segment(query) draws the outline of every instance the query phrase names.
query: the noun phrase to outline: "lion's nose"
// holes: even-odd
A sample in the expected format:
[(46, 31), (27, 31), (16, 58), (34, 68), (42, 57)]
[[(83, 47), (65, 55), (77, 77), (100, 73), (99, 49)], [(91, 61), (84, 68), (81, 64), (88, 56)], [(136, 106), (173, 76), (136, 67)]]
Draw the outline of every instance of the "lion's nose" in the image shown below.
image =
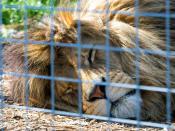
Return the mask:
[(93, 101), (97, 99), (105, 99), (106, 98), (105, 87), (104, 85), (95, 85), (94, 89), (93, 90), (90, 94), (89, 97), (89, 101)]

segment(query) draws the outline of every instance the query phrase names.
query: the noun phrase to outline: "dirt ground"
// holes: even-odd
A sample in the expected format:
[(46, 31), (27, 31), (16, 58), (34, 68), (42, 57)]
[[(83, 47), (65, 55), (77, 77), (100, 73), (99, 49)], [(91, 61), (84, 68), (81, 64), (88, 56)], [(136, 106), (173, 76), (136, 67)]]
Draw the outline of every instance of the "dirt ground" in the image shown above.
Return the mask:
[[(76, 117), (69, 117), (65, 116), (55, 115), (54, 126), (52, 128), (52, 118), (51, 114), (47, 113), (31, 111), (29, 111), (28, 114), (28, 128), (29, 130), (48, 131), (52, 130), (53, 128), (57, 131), (63, 131), (63, 130), (67, 131), (78, 130), (82, 129), (84, 131), (101, 131), (111, 129), (109, 130), (120, 131), (134, 131), (139, 129), (137, 128), (133, 126), (116, 123), (112, 123), (108, 124), (107, 122), (94, 120), (85, 119), (81, 119), (81, 126), (80, 123), (80, 119)], [(4, 115), (3, 119), (4, 123), (4, 130), (13, 130), (17, 131), (26, 130), (26, 111), (21, 109), (4, 108)], [(158, 131), (156, 130), (166, 131), (166, 129), (162, 129), (146, 127), (141, 127), (143, 128), (140, 128), (141, 131)], [(0, 129), (2, 129), (2, 122), (0, 125), (1, 128)], [(0, 114), (0, 118), (2, 118), (2, 114)]]
[[(138, 130), (138, 128), (135, 127), (137, 126), (131, 125), (123, 124), (111, 122), (110, 125), (108, 122), (104, 121), (95, 120), (89, 119), (81, 119), (81, 120), (77, 117), (72, 117), (57, 115), (54, 116), (54, 125), (52, 125), (52, 115), (49, 113), (40, 112), (34, 111), (28, 111), (28, 126), (26, 123), (26, 110), (24, 109), (18, 109), (6, 107), (0, 109), (0, 130), (4, 129), (6, 131), (17, 131), (26, 130), (27, 126), (29, 130), (34, 131), (49, 131), (54, 129), (57, 131), (72, 131), (77, 130), (90, 131), (102, 131), (106, 130), (121, 131), (134, 131)], [(13, 100), (9, 99), (6, 89), (3, 90), (4, 100), (4, 104), (11, 105), (16, 105), (20, 106), (20, 104), (18, 103), (14, 103)], [(167, 129), (154, 128), (148, 127), (143, 127), (139, 128), (140, 131), (158, 131), (158, 130), (162, 131), (166, 131)]]

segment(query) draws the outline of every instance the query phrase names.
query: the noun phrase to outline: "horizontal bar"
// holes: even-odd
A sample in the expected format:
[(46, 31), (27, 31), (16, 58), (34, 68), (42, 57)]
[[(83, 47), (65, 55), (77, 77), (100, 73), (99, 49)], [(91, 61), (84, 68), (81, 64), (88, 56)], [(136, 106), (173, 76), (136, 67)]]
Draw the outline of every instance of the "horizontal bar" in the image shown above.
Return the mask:
[[(99, 13), (105, 13), (106, 15), (106, 10), (85, 10), (81, 9), (67, 8), (53, 8), (54, 10), (61, 11), (79, 12), (84, 12)], [(156, 17), (161, 17), (166, 18), (167, 16), (166, 13), (162, 13), (146, 12), (139, 12), (138, 11), (137, 16), (141, 16)], [(34, 6), (26, 6), (27, 9), (38, 10), (49, 10), (53, 9), (51, 7), (47, 7), (39, 6), (40, 7)], [(135, 15), (135, 12), (119, 11), (110, 11), (109, 9), (108, 13), (116, 14), (129, 15)], [(2, 4), (4, 5), (0, 5), (4, 8), (12, 8), (23, 9), (26, 7), (19, 5), (8, 5)], [(173, 18), (175, 18), (175, 14), (171, 14), (167, 17)]]
[[(43, 79), (52, 80), (59, 81), (74, 82), (78, 83), (81, 81), (78, 79), (67, 78), (61, 77), (54, 77), (48, 76), (38, 75), (26, 74), (20, 73), (6, 72), (2, 72), (2, 74), (7, 75), (13, 76), (24, 77), (29, 77)], [(147, 86), (139, 85), (139, 89), (142, 90), (152, 91), (157, 92), (166, 92), (164, 93), (168, 92), (168, 89), (163, 87)], [(111, 86), (124, 88), (137, 89), (137, 87), (138, 85), (129, 84), (115, 83), (109, 83), (110, 85)], [(98, 84), (102, 85), (106, 85), (106, 83), (105, 82), (89, 81), (85, 81), (81, 80), (82, 83), (92, 84), (94, 85), (98, 83)], [(171, 89), (170, 91), (171, 93), (175, 93), (175, 89)]]
[[(114, 47), (110, 46), (109, 49), (111, 51), (126, 52), (130, 52), (137, 53), (135, 52), (146, 54), (161, 55), (175, 56), (175, 51), (171, 51), (167, 52), (166, 49), (164, 52), (163, 50), (161, 51), (152, 50), (144, 49), (140, 49), (138, 50), (134, 48), (126, 48)], [(69, 43), (54, 43), (53, 45), (53, 42), (36, 41), (35, 41), (27, 41), (27, 43), (32, 44), (36, 44), (51, 45), (63, 47), (79, 48), (78, 47), (78, 45), (77, 44)], [(81, 48), (90, 49), (106, 50), (106, 46), (101, 46), (101, 45), (99, 46), (87, 44), (85, 44), (81, 45)], [(0, 41), (5, 42), (12, 42), (21, 44), (22, 43), (26, 42), (25, 40), (11, 39), (0, 39)]]

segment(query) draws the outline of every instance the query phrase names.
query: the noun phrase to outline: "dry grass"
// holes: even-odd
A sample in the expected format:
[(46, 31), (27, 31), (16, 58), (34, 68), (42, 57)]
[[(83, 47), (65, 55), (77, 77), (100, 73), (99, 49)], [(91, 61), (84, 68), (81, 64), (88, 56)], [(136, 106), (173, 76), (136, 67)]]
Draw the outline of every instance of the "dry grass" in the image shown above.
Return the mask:
[[(109, 125), (107, 122), (101, 121), (92, 120), (86, 119), (81, 119), (81, 126), (79, 118), (75, 117), (69, 117), (65, 116), (55, 115), (54, 127), (56, 131), (69, 130), (77, 130), (81, 129), (87, 131), (93, 131), (97, 130), (101, 131), (106, 130), (110, 127), (110, 130), (127, 131), (133, 131), (138, 130), (136, 127), (122, 124), (116, 123), (111, 123), (109, 127)], [(26, 130), (26, 111), (21, 109), (4, 108), (4, 119), (3, 117), (4, 123), (4, 129), (7, 130), (16, 130), (14, 131), (21, 130)], [(52, 118), (51, 114), (47, 113), (31, 111), (29, 111), (28, 114), (28, 126), (29, 130), (51, 130), (53, 129), (52, 124)], [(147, 128), (143, 127), (139, 129), (142, 131), (154, 131), (161, 130), (163, 131), (164, 129), (151, 128)], [(1, 122), (0, 127), (2, 127), (2, 123)], [(1, 118), (2, 118), (1, 114), (0, 117)]]

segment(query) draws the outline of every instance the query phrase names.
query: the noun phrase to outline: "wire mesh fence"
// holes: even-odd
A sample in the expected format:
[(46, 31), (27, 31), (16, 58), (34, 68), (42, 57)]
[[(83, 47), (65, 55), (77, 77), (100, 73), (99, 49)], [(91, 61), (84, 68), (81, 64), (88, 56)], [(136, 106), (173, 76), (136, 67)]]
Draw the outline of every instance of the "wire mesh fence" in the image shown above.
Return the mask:
[[(175, 14), (170, 12), (170, 0), (165, 0), (165, 13), (153, 12), (139, 12), (139, 5), (144, 1), (140, 0), (134, 0), (134, 11), (110, 10), (110, 5), (111, 0), (106, 0), (105, 6), (105, 10), (100, 10), (82, 9), (81, 6), (82, 1), (80, 0), (77, 1), (77, 8), (68, 8), (64, 3), (62, 7), (54, 7), (54, 0), (50, 0), (50, 7), (40, 6), (34, 5), (29, 5), (27, 0), (25, 0), (23, 5), (10, 5), (4, 4), (0, 0), (0, 19), (1, 31), (3, 26), (2, 17), (3, 17), (2, 10), (6, 8), (13, 9), (20, 9), (24, 11), (24, 39), (6, 38), (0, 36), (0, 52), (1, 56), (0, 63), (0, 69), (1, 82), (3, 75), (9, 76), (22, 77), (26, 79), (24, 79), (25, 87), (25, 106), (21, 106), (6, 104), (4, 104), (4, 89), (2, 85), (0, 89), (1, 95), (1, 130), (4, 130), (4, 108), (24, 109), (26, 112), (26, 130), (29, 130), (28, 119), (28, 111), (34, 111), (43, 112), (52, 114), (52, 130), (55, 130), (54, 126), (55, 118), (54, 120), (55, 114), (77, 117), (82, 118), (87, 118), (107, 121), (109, 124), (109, 130), (110, 128), (110, 122), (116, 122), (134, 125), (138, 127), (143, 126), (148, 126), (162, 128), (175, 129), (175, 127), (171, 125), (171, 107), (174, 105), (171, 105), (171, 99), (173, 99), (171, 94), (175, 93), (175, 89), (171, 88), (171, 73), (170, 67), (171, 57), (175, 56), (175, 51), (171, 50), (171, 31), (171, 27), (170, 20), (175, 18)], [(161, 18), (165, 20), (166, 46), (165, 50), (154, 50), (144, 49), (140, 47), (140, 42), (139, 38), (140, 32), (139, 28), (140, 24), (139, 17), (146, 17)], [(110, 18), (107, 14), (120, 14), (124, 16), (135, 16), (134, 20), (135, 34), (134, 38), (135, 44), (135, 48), (127, 48), (115, 47), (110, 45), (111, 40), (110, 37)], [(139, 63), (141, 60), (140, 54), (165, 56), (166, 60), (164, 64), (166, 64), (166, 88), (159, 87), (152, 85), (147, 86), (141, 84), (140, 77), (140, 67)], [(136, 108), (135, 120), (129, 119), (130, 118), (111, 117), (110, 101), (110, 87), (120, 87), (123, 89), (134, 89), (136, 96)], [(166, 93), (166, 115), (166, 123), (162, 123), (146, 121), (142, 121), (140, 117), (141, 111), (141, 91), (149, 91), (162, 93)], [(135, 84), (111, 82), (110, 77), (111, 59), (110, 52), (114, 52), (113, 51), (117, 52), (130, 53), (135, 53)], [(91, 15), (94, 14), (106, 14), (105, 21), (105, 40), (103, 41), (104, 45), (96, 44), (98, 45), (86, 44), (88, 43), (82, 44), (82, 25), (81, 16), (84, 12)], [(83, 112), (83, 108), (82, 84), (89, 84), (96, 85), (97, 81), (100, 86), (101, 85), (105, 86), (106, 98), (106, 115), (104, 116), (95, 115), (87, 114)], [(105, 51), (104, 57), (105, 59), (105, 81), (86, 80), (82, 80), (82, 75), (81, 71), (82, 67), (82, 53), (86, 50), (96, 50)], [(77, 37), (76, 42), (73, 43), (69, 42), (67, 43), (63, 41), (55, 41), (55, 17), (56, 11), (61, 12), (77, 12)], [(67, 82), (72, 82), (77, 83), (78, 105), (78, 112), (76, 113), (71, 112), (57, 109), (55, 106), (56, 100), (55, 95), (56, 81)], [(72, 48), (77, 51), (77, 78), (72, 77), (63, 77), (55, 75), (56, 70), (55, 63), (55, 53), (57, 53), (55, 47)], [(33, 39), (29, 39), (30, 35), (28, 31), (30, 28), (28, 21), (28, 10), (41, 10), (48, 11), (50, 15), (48, 22), (50, 29), (49, 36), (47, 36), (51, 39), (44, 41), (40, 40), (40, 41)], [(29, 99), (31, 94), (29, 94), (29, 78), (41, 79), (50, 81), (49, 85), (50, 89), (51, 103), (50, 109), (38, 108), (29, 106)], [(3, 43), (9, 43), (13, 44), (24, 43), (24, 72), (17, 71), (15, 72), (11, 72), (3, 70), (3, 62), (2, 57), (3, 47)], [(30, 73), (29, 60), (30, 55), (28, 54), (29, 50), (28, 47), (30, 43), (38, 45), (45, 45), (50, 47), (48, 53), (50, 61), (49, 66), (49, 75), (44, 75), (37, 73)], [(56, 17), (67, 17), (66, 16), (57, 14)], [(79, 125), (81, 128), (81, 118)]]

